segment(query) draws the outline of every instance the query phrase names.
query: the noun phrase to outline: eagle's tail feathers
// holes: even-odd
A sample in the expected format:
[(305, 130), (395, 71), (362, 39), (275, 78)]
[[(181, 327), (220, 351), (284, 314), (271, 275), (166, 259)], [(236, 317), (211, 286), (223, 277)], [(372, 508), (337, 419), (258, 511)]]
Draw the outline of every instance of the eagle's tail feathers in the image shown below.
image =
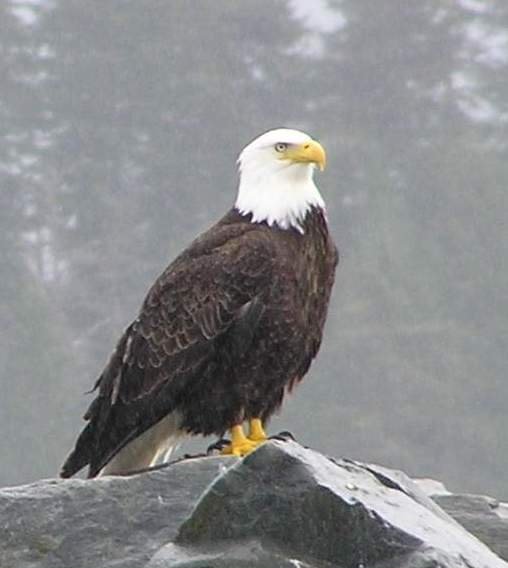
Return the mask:
[(92, 438), (90, 425), (88, 425), (82, 432), (79, 437), (73, 450), (66, 459), (60, 471), (60, 477), (65, 478), (71, 477), (90, 462), (90, 453), (92, 445)]

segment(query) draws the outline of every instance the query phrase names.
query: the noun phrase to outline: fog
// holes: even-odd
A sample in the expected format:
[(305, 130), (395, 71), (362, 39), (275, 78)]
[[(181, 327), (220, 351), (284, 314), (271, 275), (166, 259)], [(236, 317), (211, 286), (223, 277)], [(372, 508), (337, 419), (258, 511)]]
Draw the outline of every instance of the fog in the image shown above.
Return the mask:
[[(236, 157), (245, 144), (267, 129), (282, 126), (304, 129), (323, 143), (328, 153), (328, 169), (317, 176), (341, 258), (322, 350), (306, 378), (270, 425), (270, 431), (290, 430), (299, 441), (323, 452), (400, 468), (412, 476), (440, 478), (451, 490), (482, 492), (508, 499), (508, 389), (506, 355), (508, 344), (508, 5), (505, 1), (303, 0), (186, 1), (4, 0), (0, 5), (0, 315), (0, 485), (17, 484), (55, 475), (84, 423), (81, 417), (92, 397), (87, 395), (124, 328), (136, 315), (148, 287), (180, 249), (222, 215), (233, 203), (237, 184)], [(199, 439), (181, 451), (199, 451), (212, 441)]]

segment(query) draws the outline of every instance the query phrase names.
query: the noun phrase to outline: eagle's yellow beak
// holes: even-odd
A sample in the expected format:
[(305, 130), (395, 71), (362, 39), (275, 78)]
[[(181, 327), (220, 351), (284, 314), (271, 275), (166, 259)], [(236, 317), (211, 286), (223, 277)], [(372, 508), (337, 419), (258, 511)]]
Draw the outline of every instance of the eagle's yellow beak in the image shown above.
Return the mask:
[(281, 159), (287, 159), (297, 163), (315, 163), (322, 172), (326, 165), (326, 154), (324, 149), (320, 143), (314, 140), (309, 141), (298, 145), (290, 145), (285, 151)]

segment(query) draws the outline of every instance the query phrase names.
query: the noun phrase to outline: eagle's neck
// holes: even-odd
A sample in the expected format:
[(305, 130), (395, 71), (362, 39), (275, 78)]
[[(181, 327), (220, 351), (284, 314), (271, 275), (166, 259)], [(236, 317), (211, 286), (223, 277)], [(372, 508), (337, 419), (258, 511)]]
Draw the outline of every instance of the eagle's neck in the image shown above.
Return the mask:
[(313, 208), (325, 209), (325, 204), (312, 178), (312, 165), (290, 165), (292, 166), (282, 165), (277, 169), (263, 170), (258, 167), (254, 169), (242, 168), (237, 199), (234, 207), (243, 215), (251, 215), (251, 222), (255, 223), (266, 222), (269, 226), (276, 225), (283, 229), (294, 228), (303, 233), (303, 222), (308, 212)]

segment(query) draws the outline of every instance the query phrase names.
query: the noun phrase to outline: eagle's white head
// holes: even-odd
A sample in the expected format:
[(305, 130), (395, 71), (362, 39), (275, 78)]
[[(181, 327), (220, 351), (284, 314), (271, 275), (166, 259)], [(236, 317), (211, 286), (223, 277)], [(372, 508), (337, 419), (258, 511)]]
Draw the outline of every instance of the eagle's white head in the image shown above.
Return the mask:
[(252, 222), (265, 222), (271, 226), (275, 224), (284, 229), (293, 227), (302, 232), (302, 222), (309, 209), (314, 206), (324, 209), (324, 202), (313, 180), (313, 171), (317, 165), (321, 170), (325, 167), (326, 155), (322, 146), (308, 135), (300, 131), (288, 129), (275, 129), (267, 132), (257, 138), (244, 148), (238, 159), (240, 175), (238, 194), (235, 207), (242, 215), (252, 214)]

